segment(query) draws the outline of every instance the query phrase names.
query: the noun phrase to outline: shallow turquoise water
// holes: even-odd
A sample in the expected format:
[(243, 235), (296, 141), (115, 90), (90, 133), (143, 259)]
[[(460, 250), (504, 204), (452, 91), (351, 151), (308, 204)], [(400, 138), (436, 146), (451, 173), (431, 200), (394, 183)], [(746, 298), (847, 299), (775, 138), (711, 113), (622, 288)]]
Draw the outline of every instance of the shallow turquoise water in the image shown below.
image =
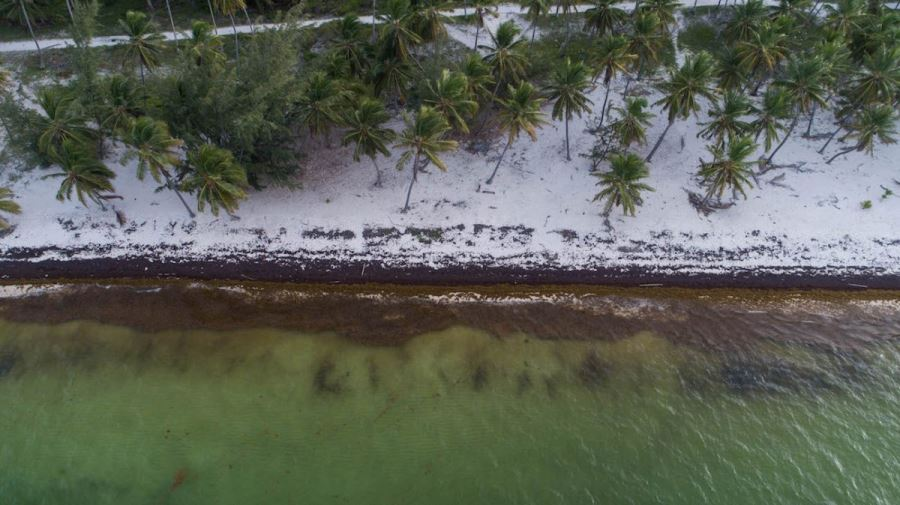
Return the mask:
[[(558, 322), (544, 304), (541, 324), (525, 324), (538, 310), (523, 302), (514, 314), (502, 303), (477, 301), (478, 320), (457, 305), (439, 326), (391, 342), (310, 329), (308, 320), (275, 328), (205, 329), (202, 324), (165, 328), (64, 317), (71, 321), (25, 321), (6, 310), (0, 325), (0, 498), (3, 504), (246, 504), (250, 503), (611, 504), (900, 504), (900, 347), (896, 305), (867, 310), (840, 310), (814, 303), (784, 311), (773, 301), (754, 322), (736, 319), (734, 301), (726, 316), (716, 303), (693, 299), (688, 310), (677, 302), (606, 297), (598, 306), (559, 304)], [(672, 325), (690, 323), (706, 335), (727, 328), (720, 345), (667, 335), (660, 318)], [(440, 301), (394, 299), (392, 309), (419, 315)], [(572, 338), (548, 337), (527, 331), (548, 324), (580, 328)], [(831, 321), (842, 331), (817, 339), (807, 327), (816, 321)], [(780, 338), (736, 338), (741, 324), (755, 325)], [(570, 318), (589, 318), (606, 337), (596, 339)], [(509, 322), (510, 331), (500, 332), (476, 321)], [(48, 296), (46, 305), (56, 311), (67, 305)], [(342, 302), (352, 315), (355, 301), (351, 296)], [(367, 308), (356, 322), (366, 328)], [(188, 310), (180, 303), (167, 310)]]

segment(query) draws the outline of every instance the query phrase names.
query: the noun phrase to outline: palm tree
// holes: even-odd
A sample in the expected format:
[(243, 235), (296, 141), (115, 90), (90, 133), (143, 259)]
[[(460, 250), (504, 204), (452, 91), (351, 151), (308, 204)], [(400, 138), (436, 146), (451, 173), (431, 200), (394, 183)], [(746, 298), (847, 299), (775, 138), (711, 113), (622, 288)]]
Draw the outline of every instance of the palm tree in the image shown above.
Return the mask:
[(554, 103), (551, 117), (555, 120), (564, 119), (565, 124), (566, 156), (567, 161), (571, 161), (569, 135), (569, 122), (574, 115), (581, 117), (582, 113), (590, 113), (592, 102), (584, 93), (591, 87), (588, 78), (587, 67), (581, 62), (572, 63), (567, 57), (562, 64), (556, 68), (546, 89), (548, 100)]
[(405, 63), (410, 59), (412, 47), (421, 43), (423, 39), (409, 26), (411, 18), (409, 0), (389, 0), (385, 15), (378, 17), (383, 24), (380, 40), (382, 59), (396, 59)]
[(457, 149), (458, 145), (456, 141), (443, 139), (444, 135), (450, 130), (450, 126), (446, 119), (437, 111), (427, 106), (421, 106), (414, 119), (406, 119), (406, 129), (401, 133), (395, 146), (405, 150), (398, 161), (396, 169), (401, 170), (412, 160), (412, 175), (408, 189), (402, 213), (408, 212), (409, 202), (413, 185), (417, 180), (420, 159), (424, 158), (444, 172), (447, 168), (444, 162), (440, 159), (439, 154)]
[(773, 143), (780, 138), (779, 132), (787, 130), (784, 121), (793, 115), (792, 104), (789, 96), (785, 90), (780, 88), (770, 88), (764, 93), (761, 105), (756, 111), (756, 118), (752, 124), (752, 128), (755, 132), (755, 140), (757, 140), (760, 134), (765, 133), (764, 142), (765, 152), (769, 151)]
[(697, 135), (701, 137), (714, 140), (714, 146), (723, 146), (726, 140), (730, 143), (735, 139), (749, 134), (752, 130), (752, 124), (741, 118), (751, 114), (752, 110), (751, 103), (747, 97), (734, 91), (728, 91), (723, 95), (722, 104), (714, 103), (709, 112), (710, 122), (699, 124), (704, 127)]
[(871, 55), (865, 57), (862, 71), (850, 81), (848, 102), (844, 110), (839, 113), (843, 118), (825, 142), (818, 152), (823, 153), (831, 141), (857, 111), (866, 106), (881, 104), (895, 104), (895, 97), (900, 87), (900, 49), (889, 49), (885, 47)]
[(202, 21), (194, 21), (192, 25), (191, 36), (188, 46), (189, 53), (194, 62), (199, 66), (208, 65), (214, 68), (219, 68), (224, 64), (226, 57), (223, 51), (223, 43), (221, 38), (213, 32), (214, 28), (209, 24)]
[(312, 74), (302, 88), (297, 103), (297, 115), (300, 122), (308, 127), (310, 135), (328, 134), (332, 125), (339, 123), (341, 104), (346, 95), (335, 80), (329, 78), (325, 73), (320, 71)]
[(424, 104), (429, 106), (444, 116), (453, 128), (464, 134), (469, 134), (467, 121), (475, 115), (478, 109), (478, 104), (469, 92), (466, 76), (461, 72), (443, 69), (439, 78), (432, 82), (427, 82), (427, 88), (422, 100)]
[(750, 138), (745, 136), (729, 141), (727, 148), (723, 145), (717, 144), (708, 147), (709, 152), (713, 156), (713, 160), (709, 162), (702, 160), (699, 174), (707, 188), (706, 200), (713, 196), (720, 199), (726, 189), (730, 189), (734, 198), (739, 193), (746, 199), (745, 187), (753, 187), (749, 180), (752, 162), (747, 160), (758, 147)]
[(892, 144), (896, 142), (894, 136), (896, 132), (896, 112), (894, 108), (888, 105), (878, 105), (865, 108), (859, 115), (848, 127), (849, 133), (843, 138), (848, 139), (856, 139), (856, 143), (852, 146), (838, 152), (825, 163), (829, 164), (838, 157), (853, 151), (863, 151), (871, 155), (873, 154), (876, 139), (884, 144)]
[(609, 33), (614, 33), (619, 26), (624, 23), (628, 16), (624, 10), (615, 6), (621, 0), (594, 0), (593, 4), (585, 13), (585, 26), (599, 36), (603, 36)]
[(860, 28), (860, 24), (865, 14), (864, 7), (864, 2), (861, 0), (837, 0), (832, 3), (827, 3), (823, 5), (826, 12), (826, 25), (831, 29), (839, 32), (847, 36), (854, 32)]
[(530, 83), (523, 81), (515, 88), (508, 84), (509, 99), (500, 99), (501, 109), (499, 115), (499, 126), (501, 131), (507, 132), (507, 142), (493, 171), (486, 183), (491, 185), (510, 145), (524, 132), (535, 142), (537, 138), (537, 129), (546, 123), (544, 116), (540, 109), (544, 99), (537, 96), (534, 88)]
[(759, 30), (751, 35), (749, 39), (737, 43), (737, 50), (741, 58), (741, 62), (750, 77), (759, 79), (751, 94), (756, 95), (758, 89), (768, 76), (772, 74), (777, 66), (786, 58), (788, 50), (786, 43), (786, 37), (773, 25), (766, 21), (761, 24)]
[(337, 37), (334, 43), (334, 52), (343, 60), (349, 63), (351, 75), (358, 77), (362, 76), (366, 67), (366, 45), (363, 40), (362, 33), (362, 25), (358, 17), (354, 15), (347, 15), (340, 19), (337, 26)]
[(658, 18), (662, 29), (666, 33), (670, 32), (670, 27), (676, 24), (676, 13), (678, 9), (682, 4), (676, 0), (646, 0), (639, 5), (642, 13), (654, 15)]
[(900, 47), (883, 47), (873, 54), (865, 57), (861, 72), (851, 81), (851, 98), (857, 104), (867, 105), (874, 104), (886, 104), (894, 102), (900, 86)]
[(142, 181), (148, 171), (157, 183), (164, 179), (166, 188), (174, 191), (191, 218), (195, 217), (192, 210), (176, 187), (173, 183), (169, 169), (176, 167), (181, 163), (179, 151), (183, 145), (183, 141), (172, 137), (167, 126), (164, 122), (154, 120), (149, 117), (143, 116), (134, 121), (123, 141), (131, 148), (125, 159), (138, 159), (137, 174), (138, 179)]
[[(9, 189), (4, 187), (0, 187), (0, 212), (16, 215), (21, 213), (21, 207), (12, 199), (14, 196), (13, 192)], [(7, 219), (1, 216), (0, 217), (0, 231), (9, 229), (11, 225)]]
[(742, 41), (746, 41), (750, 40), (756, 36), (761, 26), (762, 21), (766, 18), (767, 13), (767, 9), (762, 0), (749, 0), (741, 4), (735, 4), (732, 9), (733, 13), (725, 28), (725, 34), (731, 40)]
[(648, 101), (642, 97), (630, 97), (626, 99), (624, 108), (613, 107), (613, 108), (619, 115), (619, 119), (615, 122), (612, 125), (622, 146), (627, 149), (634, 143), (642, 146), (646, 144), (646, 129), (651, 123), (654, 114), (645, 110), (648, 106)]
[(189, 164), (192, 170), (182, 183), (182, 189), (189, 192), (197, 191), (198, 211), (203, 212), (208, 204), (213, 215), (217, 217), (220, 208), (224, 209), (228, 214), (232, 214), (238, 209), (240, 201), (247, 197), (246, 190), (248, 186), (246, 171), (235, 161), (231, 152), (209, 144), (204, 144), (197, 150), (190, 153), (188, 157)]
[(130, 78), (120, 74), (116, 74), (107, 79), (104, 86), (104, 103), (100, 127), (112, 134), (126, 128), (134, 118), (143, 112), (142, 100)]
[(415, 31), (424, 42), (433, 44), (435, 58), (439, 62), (442, 57), (442, 53), (440, 49), (440, 42), (447, 37), (447, 32), (446, 25), (450, 20), (441, 10), (440, 0), (430, 0), (423, 6), (419, 6), (414, 12), (411, 22)]
[(409, 64), (397, 58), (389, 58), (375, 64), (372, 70), (375, 90), (378, 95), (395, 96), (401, 101), (405, 101), (407, 83), (413, 78)]
[[(660, 54), (666, 39), (661, 33), (659, 18), (654, 14), (636, 12), (633, 18), (632, 28), (627, 53), (637, 55), (635, 62), (637, 66), (636, 79), (640, 81), (646, 68), (657, 64), (660, 59)], [(632, 80), (628, 79), (625, 94), (630, 86)]]
[(600, 125), (602, 126), (605, 117), (608, 99), (612, 81), (618, 73), (625, 73), (637, 58), (635, 54), (629, 52), (629, 43), (625, 36), (617, 35), (606, 35), (599, 40), (599, 46), (594, 63), (596, 70), (593, 79), (594, 83), (603, 74), (603, 82), (606, 89), (600, 117)]
[(814, 103), (824, 107), (826, 91), (824, 87), (824, 79), (825, 65), (819, 57), (806, 57), (799, 59), (795, 58), (790, 60), (785, 71), (785, 76), (774, 84), (785, 90), (794, 109), (794, 117), (788, 130), (779, 144), (769, 157), (766, 163), (770, 165), (775, 154), (780, 150), (795, 128), (800, 115), (808, 114), (811, 110)]
[(246, 5), (245, 0), (211, 0), (217, 11), (228, 16), (232, 25), (235, 43), (235, 51), (236, 59), (239, 60), (240, 56), (239, 40), (234, 14), (238, 12), (238, 10), (243, 10), (246, 14)]
[(570, 14), (573, 12), (577, 12), (577, 0), (556, 0), (555, 10), (555, 14), (565, 16), (566, 37), (564, 45), (568, 43), (571, 33), (571, 18)]
[(484, 21), (485, 15), (497, 16), (496, 0), (473, 0), (474, 17), (473, 20), (476, 26), (476, 33), (473, 47), (473, 51), (477, 51), (480, 31), (484, 26)]
[(384, 125), (390, 118), (381, 101), (374, 99), (364, 98), (357, 107), (347, 113), (344, 119), (344, 124), (348, 129), (342, 140), (342, 145), (354, 144), (353, 160), (359, 162), (363, 154), (371, 159), (376, 171), (376, 180), (374, 184), (377, 188), (381, 186), (382, 176), (381, 171), (377, 163), (378, 153), (388, 158), (390, 154), (387, 144), (393, 140), (395, 136), (394, 131)]
[(663, 104), (663, 110), (668, 112), (668, 124), (646, 159), (649, 163), (671, 127), (677, 118), (686, 119), (692, 114), (696, 114), (700, 109), (699, 98), (705, 98), (712, 101), (714, 95), (709, 83), (713, 72), (714, 66), (711, 56), (705, 52), (701, 52), (695, 55), (689, 55), (679, 69), (675, 71), (670, 71), (669, 79), (660, 86), (660, 91), (664, 93), (664, 97), (655, 104)]
[(520, 0), (519, 3), (520, 7), (526, 11), (524, 16), (531, 24), (531, 35), (529, 45), (533, 44), (538, 21), (546, 17), (549, 13), (550, 8), (547, 0)]
[(490, 67), (486, 64), (482, 58), (475, 54), (469, 54), (460, 64), (459, 71), (466, 76), (466, 80), (469, 96), (474, 97), (479, 100), (487, 99), (491, 94), (490, 87), (493, 83), (493, 79)]
[(85, 144), (92, 136), (91, 130), (85, 125), (86, 119), (79, 107), (73, 95), (59, 88), (48, 88), (40, 89), (37, 98), (37, 103), (43, 113), (38, 122), (37, 126), (40, 133), (37, 143), (38, 151), (51, 159), (64, 142), (70, 141), (74, 144)]
[[(847, 49), (846, 42), (840, 35), (831, 40), (824, 40), (816, 45), (812, 53), (821, 58), (825, 66), (823, 73), (823, 80), (826, 84), (829, 90), (829, 95), (826, 99), (826, 103), (837, 89), (839, 85), (845, 78), (845, 76), (851, 75), (853, 69), (850, 63), (850, 51)], [(810, 138), (812, 125), (818, 108), (818, 104), (814, 103), (813, 108), (810, 114), (805, 136)]]
[(608, 216), (613, 208), (618, 206), (622, 207), (624, 215), (635, 215), (637, 206), (642, 205), (643, 201), (641, 191), (655, 191), (652, 187), (640, 181), (650, 175), (645, 161), (633, 153), (625, 154), (613, 154), (610, 158), (610, 171), (601, 173), (595, 172), (591, 174), (599, 178), (597, 185), (603, 188), (592, 200), (597, 201), (606, 201), (603, 214)]
[(526, 57), (519, 49), (525, 40), (519, 37), (520, 29), (513, 21), (507, 21), (499, 25), (495, 34), (491, 34), (493, 46), (479, 46), (489, 51), (484, 60), (492, 69), (495, 81), (495, 87), (493, 94), (495, 98), (502, 84), (511, 84), (524, 77), (528, 62)]
[(132, 62), (137, 61), (139, 65), (141, 81), (144, 85), (144, 75), (145, 69), (151, 71), (159, 66), (159, 56), (163, 49), (162, 36), (156, 32), (153, 24), (144, 13), (133, 11), (127, 11), (125, 17), (118, 22), (129, 38), (128, 42), (124, 46), (125, 59)]
[(87, 200), (91, 200), (103, 207), (102, 198), (102, 193), (113, 191), (112, 180), (116, 175), (102, 162), (95, 157), (84, 144), (68, 139), (59, 146), (52, 156), (52, 161), (58, 165), (62, 171), (50, 174), (44, 177), (59, 177), (63, 178), (56, 196), (59, 201), (71, 200), (74, 191), (79, 201), (86, 207), (88, 206)]
[(729, 46), (718, 52), (716, 70), (717, 85), (719, 89), (724, 91), (731, 90), (735, 90), (741, 88), (747, 80), (747, 76), (739, 54), (733, 47)]

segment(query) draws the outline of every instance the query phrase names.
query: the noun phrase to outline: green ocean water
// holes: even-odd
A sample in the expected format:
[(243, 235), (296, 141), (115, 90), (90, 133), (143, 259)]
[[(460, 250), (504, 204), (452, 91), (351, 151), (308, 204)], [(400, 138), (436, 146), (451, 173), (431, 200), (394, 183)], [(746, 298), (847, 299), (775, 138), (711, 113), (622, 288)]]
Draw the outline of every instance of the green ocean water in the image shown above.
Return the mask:
[[(515, 314), (489, 301), (477, 301), (479, 320), (510, 321), (509, 331), (489, 330), (455, 307), (441, 325), (387, 344), (299, 323), (280, 327), (205, 328), (200, 323), (168, 328), (80, 318), (0, 321), (0, 503), (7, 504), (629, 504), (900, 504), (900, 310), (882, 307), (875, 317), (854, 310), (825, 314), (820, 304), (787, 313), (768, 308), (762, 320), (742, 321), (701, 299), (677, 315), (679, 305), (623, 297), (604, 304), (589, 316), (603, 338), (591, 338), (591, 324), (568, 339), (528, 332), (553, 323), (553, 305), (542, 304), (542, 324), (524, 324), (536, 311), (525, 303)], [(806, 338), (746, 338), (737, 345), (718, 345), (665, 334), (666, 323), (649, 324), (654, 317), (671, 317), (733, 343), (743, 323), (766, 335), (804, 334)], [(443, 302), (394, 298), (391, 309), (413, 315)], [(807, 329), (813, 319), (842, 329), (819, 340)], [(592, 311), (560, 306), (558, 326)], [(337, 317), (352, 317), (355, 302), (349, 297)], [(60, 311), (67, 304), (48, 296), (45, 310)], [(367, 328), (367, 311), (359, 310), (357, 325)], [(634, 311), (634, 306), (661, 305), (660, 311)], [(169, 311), (188, 310), (177, 303)]]

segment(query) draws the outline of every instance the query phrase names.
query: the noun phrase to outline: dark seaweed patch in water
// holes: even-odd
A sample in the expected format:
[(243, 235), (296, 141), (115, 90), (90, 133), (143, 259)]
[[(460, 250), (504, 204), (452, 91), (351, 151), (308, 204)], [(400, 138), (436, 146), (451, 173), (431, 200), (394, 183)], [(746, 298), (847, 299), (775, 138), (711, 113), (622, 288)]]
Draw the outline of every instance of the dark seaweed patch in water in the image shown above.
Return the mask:
[(335, 369), (334, 363), (330, 360), (323, 360), (320, 364), (315, 373), (313, 379), (313, 387), (316, 392), (322, 394), (338, 394), (343, 391), (343, 387), (339, 380), (332, 377)]
[(738, 361), (725, 364), (721, 372), (723, 380), (730, 391), (738, 393), (748, 393), (759, 392), (772, 393), (802, 390), (821, 390), (834, 389), (835, 385), (828, 376), (823, 373), (807, 368), (801, 367), (782, 361), (757, 362)]
[(480, 391), (487, 385), (488, 381), (488, 372), (486, 367), (482, 364), (479, 364), (476, 368), (472, 375), (472, 386), (475, 391)]
[(597, 353), (592, 351), (587, 354), (583, 360), (578, 370), (578, 377), (585, 386), (594, 387), (602, 385), (609, 377), (611, 366), (601, 358)]
[(380, 378), (377, 366), (374, 361), (370, 360), (368, 363), (368, 376), (370, 385), (373, 390), (377, 390), (378, 386), (380, 383)]
[(524, 371), (518, 375), (517, 380), (517, 394), (522, 395), (525, 391), (530, 390), (533, 385), (530, 375), (527, 371)]
[(0, 379), (11, 373), (14, 368), (20, 359), (20, 356), (18, 352), (14, 350), (0, 350)]

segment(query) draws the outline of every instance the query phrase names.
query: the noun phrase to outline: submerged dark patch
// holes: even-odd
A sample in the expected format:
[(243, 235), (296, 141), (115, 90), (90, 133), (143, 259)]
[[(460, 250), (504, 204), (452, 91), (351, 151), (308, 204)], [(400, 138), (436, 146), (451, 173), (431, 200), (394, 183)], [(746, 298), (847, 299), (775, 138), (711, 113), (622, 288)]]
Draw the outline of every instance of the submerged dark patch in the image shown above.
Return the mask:
[(597, 353), (592, 351), (587, 354), (580, 364), (578, 371), (578, 376), (582, 383), (587, 386), (592, 387), (600, 386), (608, 380), (610, 374), (611, 368), (610, 364), (603, 360)]
[(334, 363), (330, 360), (323, 360), (316, 370), (313, 379), (313, 387), (316, 392), (322, 394), (338, 394), (342, 392), (344, 388), (338, 379), (332, 377), (336, 367)]
[(474, 390), (479, 391), (483, 389), (487, 385), (489, 377), (488, 376), (488, 372), (486, 366), (480, 363), (476, 368), (472, 375), (472, 386)]
[(10, 374), (20, 360), (20, 356), (18, 352), (12, 349), (0, 350), (0, 379)]
[(729, 390), (736, 393), (752, 393), (757, 392), (772, 393), (787, 392), (801, 390), (822, 390), (833, 389), (837, 386), (825, 373), (779, 360), (757, 362), (751, 361), (735, 361), (725, 364), (721, 371), (722, 379)]

